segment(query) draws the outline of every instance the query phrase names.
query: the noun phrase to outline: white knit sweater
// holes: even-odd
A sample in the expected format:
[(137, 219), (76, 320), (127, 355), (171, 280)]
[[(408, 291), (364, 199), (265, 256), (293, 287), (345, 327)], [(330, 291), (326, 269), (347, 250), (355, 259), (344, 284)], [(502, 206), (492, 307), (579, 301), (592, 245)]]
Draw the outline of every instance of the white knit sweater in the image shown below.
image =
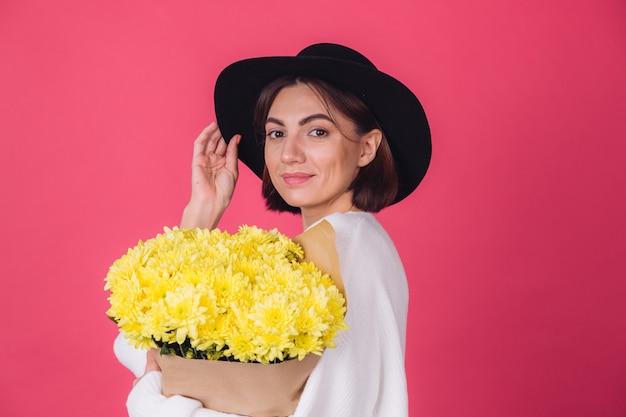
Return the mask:
[[(408, 417), (408, 401), (404, 362), (407, 311), (408, 305), (408, 288), (403, 267), (392, 241), (372, 214), (361, 212), (334, 213), (326, 218), (336, 232), (336, 246), (348, 302), (346, 321), (351, 328), (339, 334), (336, 348), (326, 350), (307, 382), (299, 404), (293, 417)], [(199, 401), (177, 395), (168, 398), (161, 394), (161, 372), (150, 372), (140, 379), (129, 395), (127, 405), (130, 417), (221, 417), (236, 416), (203, 408)], [(145, 366), (145, 352), (130, 348), (122, 337), (117, 337), (114, 350), (120, 361), (139, 377)]]

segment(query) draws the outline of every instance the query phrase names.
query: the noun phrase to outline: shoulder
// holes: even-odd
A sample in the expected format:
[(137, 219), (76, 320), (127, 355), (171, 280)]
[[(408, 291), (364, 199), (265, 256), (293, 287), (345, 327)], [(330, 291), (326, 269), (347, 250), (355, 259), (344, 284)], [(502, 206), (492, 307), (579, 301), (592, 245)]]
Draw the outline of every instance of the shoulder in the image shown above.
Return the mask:
[(334, 213), (327, 216), (323, 219), (329, 222), (336, 230), (339, 229), (351, 228), (355, 230), (362, 228), (372, 228), (376, 229), (378, 228), (382, 229), (382, 227), (373, 214), (366, 212), (348, 212), (346, 213)]
[(376, 271), (383, 271), (392, 272), (400, 277), (404, 276), (402, 264), (395, 246), (388, 234), (373, 214), (365, 212), (351, 212), (347, 213), (335, 213), (325, 218), (335, 231), (335, 245), (342, 264), (342, 272), (349, 273), (344, 268), (354, 271), (367, 272), (369, 276)]
[(344, 242), (350, 242), (362, 246), (377, 246), (381, 245), (394, 247), (393, 242), (383, 227), (372, 213), (365, 212), (350, 212), (346, 213), (335, 213), (328, 216), (323, 220), (328, 221), (332, 226), (337, 236), (337, 243)]

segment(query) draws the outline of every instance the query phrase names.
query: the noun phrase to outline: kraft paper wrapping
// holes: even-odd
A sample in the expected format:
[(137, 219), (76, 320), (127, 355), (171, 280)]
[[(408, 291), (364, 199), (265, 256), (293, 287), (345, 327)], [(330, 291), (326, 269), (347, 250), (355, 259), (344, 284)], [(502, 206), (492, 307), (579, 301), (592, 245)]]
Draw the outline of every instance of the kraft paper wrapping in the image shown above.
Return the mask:
[[(278, 417), (289, 416), (294, 413), (307, 380), (320, 358), (318, 355), (309, 354), (301, 361), (294, 359), (275, 364), (246, 363), (192, 359), (187, 359), (172, 355), (157, 355), (163, 378), (163, 394), (169, 396), (177, 394), (200, 400), (204, 407), (223, 412), (254, 417)], [(305, 255), (304, 260), (314, 262), (320, 270), (330, 275), (338, 288), (346, 296), (339, 268), (339, 260), (335, 247), (335, 232), (329, 222), (323, 221), (293, 239), (303, 247)]]

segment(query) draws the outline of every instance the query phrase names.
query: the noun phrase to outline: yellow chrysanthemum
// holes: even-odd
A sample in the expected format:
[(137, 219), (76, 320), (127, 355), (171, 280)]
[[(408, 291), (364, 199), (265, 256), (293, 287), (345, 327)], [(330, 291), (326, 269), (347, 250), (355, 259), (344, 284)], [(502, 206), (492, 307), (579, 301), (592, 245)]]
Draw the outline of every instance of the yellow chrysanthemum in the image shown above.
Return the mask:
[(311, 262), (301, 262), (303, 252), (300, 246), (276, 230), (267, 231), (251, 226), (243, 226), (233, 235), (218, 230), (165, 228), (163, 233), (137, 245), (112, 264), (106, 278), (105, 290), (110, 290), (108, 315), (116, 321), (121, 330), (136, 346), (147, 348), (156, 346), (184, 357), (268, 363), (293, 358), (303, 359), (309, 353), (320, 354), (325, 348), (334, 346), (333, 340), (340, 331), (347, 328), (343, 318), (345, 314), (345, 301), (328, 275), (324, 275)]

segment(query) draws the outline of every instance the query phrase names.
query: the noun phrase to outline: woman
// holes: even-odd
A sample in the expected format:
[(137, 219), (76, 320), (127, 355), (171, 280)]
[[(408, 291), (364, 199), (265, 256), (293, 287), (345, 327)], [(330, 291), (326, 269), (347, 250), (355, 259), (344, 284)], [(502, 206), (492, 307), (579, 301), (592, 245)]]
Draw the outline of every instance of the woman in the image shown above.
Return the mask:
[[(371, 213), (402, 200), (414, 190), (425, 175), (431, 155), (430, 133), (425, 115), (417, 98), (400, 82), (376, 69), (372, 63), (356, 51), (335, 44), (317, 44), (307, 48), (294, 57), (274, 57), (250, 59), (234, 63), (223, 71), (215, 86), (215, 106), (220, 129), (214, 122), (201, 133), (194, 145), (191, 198), (183, 213), (181, 227), (215, 227), (229, 204), (238, 177), (237, 157), (247, 164), (263, 181), (262, 190), (268, 209), (300, 213), (305, 230), (321, 224), (327, 224), (349, 305), (346, 320), (350, 328), (338, 336), (336, 348), (326, 350), (306, 383), (294, 416), (408, 416), (408, 403), (404, 363), (408, 290), (403, 268), (394, 246), (387, 234)], [(200, 401), (178, 395), (166, 397), (161, 394), (161, 377), (154, 355), (149, 355), (144, 376), (137, 381), (128, 399), (130, 416), (222, 416), (226, 414), (202, 408)], [(145, 358), (118, 342), (116, 351), (122, 362), (141, 375)]]

